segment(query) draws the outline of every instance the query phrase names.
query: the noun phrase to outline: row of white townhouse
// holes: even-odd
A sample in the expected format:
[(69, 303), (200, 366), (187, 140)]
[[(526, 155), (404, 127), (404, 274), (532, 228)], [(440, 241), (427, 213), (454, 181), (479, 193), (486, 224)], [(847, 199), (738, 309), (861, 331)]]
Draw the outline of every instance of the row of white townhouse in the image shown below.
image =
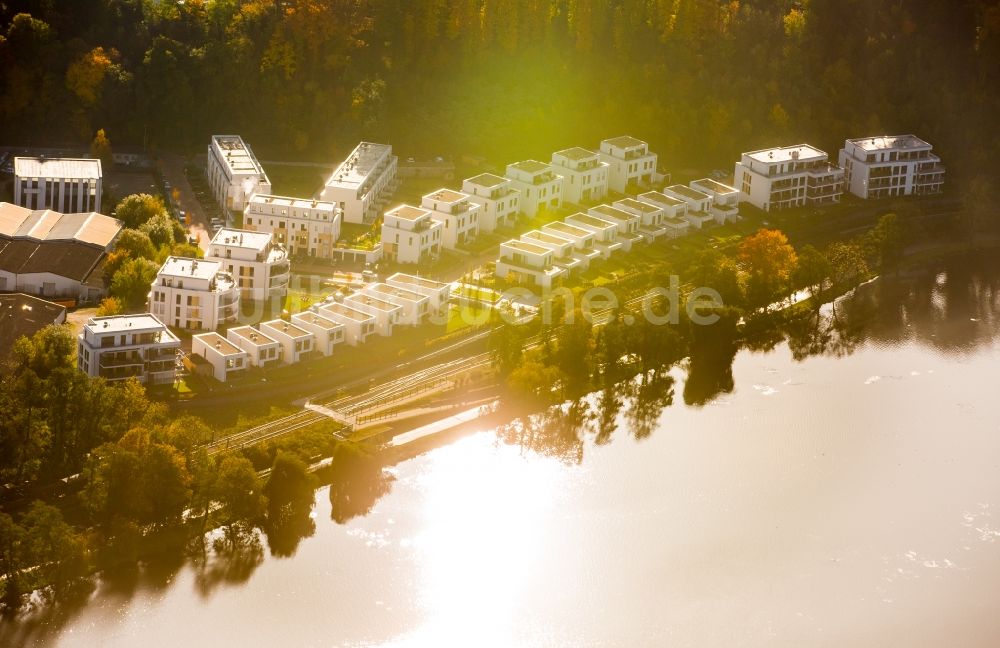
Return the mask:
[(192, 336), (192, 354), (200, 356), (211, 369), (211, 374), (222, 382), (250, 367), (265, 367), (277, 364), (293, 364), (313, 355), (331, 356), (337, 345), (344, 343), (355, 346), (365, 343), (372, 335), (391, 337), (396, 326), (416, 326), (426, 321), (431, 315), (443, 313), (448, 307), (451, 285), (397, 272), (384, 282), (370, 284), (340, 300), (318, 304), (306, 311), (293, 314), (288, 321), (280, 319), (263, 322), (256, 326), (245, 325), (229, 328), (224, 336), (212, 331)]

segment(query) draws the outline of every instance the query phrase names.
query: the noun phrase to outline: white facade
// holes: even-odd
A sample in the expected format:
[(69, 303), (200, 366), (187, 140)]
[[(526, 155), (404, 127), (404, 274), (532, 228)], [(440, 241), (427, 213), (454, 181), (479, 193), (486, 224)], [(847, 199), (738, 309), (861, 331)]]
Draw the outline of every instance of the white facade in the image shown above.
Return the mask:
[(266, 194), (255, 194), (249, 200), (244, 211), (244, 229), (254, 231), (271, 233), (275, 243), (284, 245), (290, 254), (326, 259), (330, 259), (340, 237), (342, 215), (332, 202), (302, 199)]
[(332, 355), (335, 346), (344, 342), (344, 326), (311, 310), (293, 314), (290, 319), (296, 326), (312, 333), (314, 340), (314, 348), (326, 357)]
[(172, 384), (175, 378), (177, 357), (180, 341), (159, 319), (149, 314), (137, 314), (89, 318), (78, 337), (78, 368), (91, 377), (101, 377), (111, 381), (122, 380), (133, 377), (146, 384)]
[(549, 232), (534, 230), (524, 234), (519, 238), (523, 242), (553, 251), (552, 264), (556, 267), (562, 268), (571, 273), (585, 270), (588, 263), (574, 254), (574, 245), (572, 241)]
[(385, 213), (381, 231), (381, 242), (384, 253), (388, 259), (401, 263), (418, 263), (430, 260), (438, 256), (442, 247), (443, 231), (444, 227), (442, 222), (433, 218), (430, 210), (403, 204)]
[(246, 352), (249, 364), (254, 367), (263, 368), (281, 362), (282, 346), (280, 342), (257, 328), (250, 326), (240, 326), (228, 329), (226, 333), (227, 340), (237, 347)]
[(594, 247), (600, 254), (605, 259), (623, 248), (623, 243), (618, 240), (618, 226), (613, 223), (591, 215), (577, 212), (563, 220), (568, 224), (594, 233)]
[(600, 158), (609, 165), (608, 180), (608, 185), (610, 189), (619, 193), (625, 193), (630, 185), (634, 186), (643, 187), (650, 185), (656, 177), (657, 171), (657, 155), (649, 151), (648, 143), (629, 136), (623, 136), (604, 140), (600, 143)]
[(711, 211), (712, 199), (709, 195), (680, 184), (665, 187), (662, 193), (668, 196), (686, 202), (686, 208), (684, 217), (692, 227), (700, 229), (706, 225), (715, 222), (715, 218)]
[(281, 319), (275, 319), (259, 324), (260, 331), (280, 343), (282, 349), (281, 356), (283, 363), (290, 364), (298, 362), (309, 355), (314, 349), (314, 337), (311, 332), (294, 324)]
[(420, 293), (393, 286), (386, 283), (376, 283), (365, 286), (362, 292), (399, 307), (401, 311), (397, 320), (399, 324), (414, 325), (420, 324), (430, 312), (430, 305), (431, 301), (429, 297)]
[(224, 323), (236, 321), (239, 312), (240, 290), (230, 275), (222, 271), (220, 262), (208, 260), (169, 256), (164, 263), (151, 286), (148, 302), (148, 310), (167, 325), (190, 330), (214, 330)]
[(839, 164), (844, 170), (847, 189), (852, 193), (862, 198), (873, 199), (912, 194), (923, 195), (941, 193), (943, 186), (945, 169), (939, 157), (931, 152), (932, 145), (913, 135), (899, 135), (848, 139), (839, 153)]
[(402, 314), (402, 308), (369, 293), (359, 292), (349, 295), (344, 299), (343, 304), (352, 309), (368, 314), (374, 318), (375, 332), (379, 335), (385, 337), (391, 336), (395, 325), (400, 321)]
[(382, 210), (388, 197), (394, 187), (398, 161), (390, 145), (365, 142), (361, 142), (352, 152), (334, 171), (328, 180), (321, 193), (322, 200), (332, 202), (340, 208), (345, 222), (358, 224), (373, 221)]
[(562, 177), (554, 172), (549, 165), (533, 160), (528, 160), (507, 165), (505, 176), (511, 180), (511, 186), (519, 191), (520, 212), (530, 217), (535, 217), (538, 213), (558, 209), (562, 203)]
[(599, 205), (589, 209), (587, 213), (592, 216), (615, 224), (618, 229), (617, 240), (622, 243), (623, 251), (630, 251), (634, 245), (643, 241), (643, 237), (638, 233), (638, 229), (641, 224), (641, 217), (637, 214), (608, 205)]
[(663, 209), (654, 205), (639, 201), (632, 198), (624, 198), (613, 203), (613, 207), (632, 214), (640, 219), (636, 232), (647, 242), (651, 242), (667, 234), (667, 229), (661, 224), (664, 218)]
[(470, 196), (464, 193), (446, 189), (440, 189), (432, 193), (423, 196), (421, 206), (426, 209), (431, 211), (433, 219), (441, 222), (443, 226), (441, 234), (443, 248), (448, 249), (453, 249), (457, 246), (466, 244), (475, 240), (479, 232), (479, 214), (482, 209), (480, 205), (470, 200)]
[(551, 160), (551, 167), (555, 173), (563, 177), (562, 196), (564, 201), (576, 204), (600, 200), (607, 194), (608, 186), (609, 163), (601, 160), (599, 153), (579, 147), (572, 147), (553, 153)]
[(339, 303), (332, 303), (319, 306), (318, 313), (322, 316), (344, 326), (344, 340), (348, 345), (355, 346), (362, 344), (375, 332), (375, 318), (371, 315)]
[(35, 210), (50, 209), (57, 212), (70, 213), (101, 212), (102, 168), (100, 159), (41, 158), (29, 157), (15, 157), (14, 162), (14, 202), (18, 205)]
[(705, 178), (689, 182), (690, 189), (709, 195), (712, 199), (710, 210), (718, 224), (722, 224), (739, 220), (739, 190), (709, 178)]
[(451, 293), (451, 284), (444, 283), (405, 273), (396, 273), (385, 279), (388, 285), (417, 293), (426, 296), (429, 300), (429, 314), (442, 314), (447, 310)]
[(498, 227), (508, 227), (514, 224), (520, 208), (520, 192), (512, 186), (512, 181), (506, 178), (489, 173), (485, 173), (463, 181), (462, 191), (469, 195), (469, 200), (481, 206), (479, 218), (479, 227), (481, 232), (490, 234)]
[(637, 199), (641, 202), (660, 208), (663, 212), (661, 223), (666, 229), (668, 237), (675, 238), (686, 235), (691, 226), (686, 217), (687, 209), (687, 202), (664, 194), (660, 192), (651, 191), (639, 195)]
[(742, 154), (740, 161), (736, 163), (734, 173), (734, 185), (740, 190), (740, 200), (746, 201), (765, 211), (810, 205), (838, 203), (843, 192), (844, 172), (840, 167), (830, 164), (826, 153), (807, 144), (767, 149)]
[(582, 262), (582, 269), (586, 269), (592, 261), (601, 257), (601, 253), (595, 249), (595, 242), (596, 236), (594, 232), (560, 221), (543, 225), (541, 230), (572, 242), (574, 247), (572, 255)]
[(213, 376), (221, 382), (226, 382), (229, 378), (246, 370), (249, 365), (249, 358), (247, 353), (217, 333), (213, 332), (192, 335), (192, 354), (203, 358), (213, 367)]
[(251, 150), (239, 135), (213, 135), (207, 151), (206, 174), (209, 186), (216, 200), (227, 214), (242, 212), (249, 197), (256, 193), (271, 194), (271, 184), (262, 167)]
[(544, 288), (550, 288), (556, 280), (564, 276), (568, 272), (563, 268), (554, 265), (554, 252), (550, 249), (522, 241), (512, 240), (501, 243), (499, 257), (496, 263), (496, 278), (508, 278), (519, 283), (528, 283)]
[(237, 283), (242, 300), (263, 301), (275, 298), (283, 298), (287, 293), (290, 274), (290, 266), (284, 247), (274, 243), (270, 233), (223, 228), (216, 233), (211, 242), (205, 260), (219, 262), (222, 270), (230, 274)]

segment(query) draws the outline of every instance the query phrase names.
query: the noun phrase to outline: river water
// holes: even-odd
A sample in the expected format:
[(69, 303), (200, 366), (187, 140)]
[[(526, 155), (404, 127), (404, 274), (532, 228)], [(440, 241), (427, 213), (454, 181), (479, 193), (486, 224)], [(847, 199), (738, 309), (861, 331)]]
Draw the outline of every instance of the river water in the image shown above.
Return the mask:
[(315, 531), (284, 557), (272, 557), (266, 543), (260, 563), (243, 568), (182, 565), (150, 571), (128, 587), (102, 583), (84, 608), (7, 627), (8, 640), (66, 646), (200, 645), (391, 646), (687, 646), (1000, 645), (1000, 394), (1000, 269), (993, 261), (940, 261), (922, 272), (864, 287), (855, 300), (838, 304), (838, 329), (739, 351), (728, 368), (696, 390), (684, 387), (685, 371), (677, 368), (672, 392), (660, 389), (651, 408), (622, 407), (613, 434), (568, 436), (565, 429), (539, 433), (481, 431), (392, 467), (396, 482), (368, 515), (334, 524), (327, 488), (316, 492)]

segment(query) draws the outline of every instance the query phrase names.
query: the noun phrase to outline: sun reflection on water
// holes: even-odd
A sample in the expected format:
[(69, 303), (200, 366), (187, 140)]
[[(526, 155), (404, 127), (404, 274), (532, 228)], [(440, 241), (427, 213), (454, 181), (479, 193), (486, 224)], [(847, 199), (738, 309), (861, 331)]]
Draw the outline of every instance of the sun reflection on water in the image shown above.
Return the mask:
[(517, 607), (533, 578), (540, 557), (553, 552), (545, 547), (548, 518), (556, 505), (562, 471), (559, 461), (520, 451), (517, 447), (495, 444), (492, 435), (477, 435), (435, 452), (432, 460), (416, 481), (422, 495), (422, 529), (409, 541), (421, 570), (415, 596), (427, 619), (420, 628), (388, 644), (395, 646), (516, 646)]

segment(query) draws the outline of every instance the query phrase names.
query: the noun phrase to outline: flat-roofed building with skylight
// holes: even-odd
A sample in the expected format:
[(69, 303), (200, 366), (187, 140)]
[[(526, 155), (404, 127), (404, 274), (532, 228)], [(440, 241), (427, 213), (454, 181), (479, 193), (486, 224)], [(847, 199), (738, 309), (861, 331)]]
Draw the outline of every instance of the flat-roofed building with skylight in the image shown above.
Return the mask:
[(312, 333), (314, 338), (314, 348), (324, 356), (332, 356), (335, 346), (344, 342), (344, 325), (318, 314), (318, 309), (310, 310), (292, 314), (290, 320), (297, 326)]
[(260, 330), (271, 338), (279, 342), (282, 348), (281, 359), (284, 364), (292, 364), (308, 357), (314, 349), (314, 336), (310, 331), (282, 319), (276, 319), (264, 322), (259, 325)]
[(230, 328), (226, 332), (226, 339), (247, 353), (248, 359), (251, 366), (262, 368), (270, 366), (281, 362), (282, 356), (282, 346), (280, 342), (259, 329), (248, 325)]
[(344, 222), (359, 224), (373, 222), (384, 207), (394, 188), (398, 161), (397, 157), (393, 154), (391, 145), (368, 142), (361, 142), (332, 173), (321, 192), (320, 199), (334, 203), (342, 210)]
[(143, 384), (173, 384), (176, 374), (177, 355), (181, 341), (155, 316), (145, 313), (89, 318), (78, 337), (78, 368), (89, 376), (102, 378), (113, 381), (135, 378)]
[(848, 139), (839, 153), (839, 165), (844, 168), (846, 188), (852, 193), (862, 198), (873, 199), (914, 194), (921, 195), (936, 194), (942, 192), (945, 172), (940, 158), (932, 152), (932, 145), (913, 134), (892, 136), (888, 135)]
[(32, 210), (51, 210), (64, 213), (100, 212), (102, 195), (102, 168), (100, 159), (49, 158), (41, 157), (14, 157), (14, 203)]
[(514, 188), (510, 179), (489, 173), (484, 173), (463, 181), (462, 191), (469, 196), (470, 201), (478, 204), (482, 207), (479, 217), (479, 227), (481, 232), (488, 234), (493, 232), (498, 227), (508, 227), (513, 225), (516, 220), (520, 207), (520, 191)]
[(192, 355), (201, 356), (212, 368), (213, 377), (222, 382), (226, 382), (231, 378), (245, 372), (249, 366), (249, 357), (247, 352), (238, 347), (228, 340), (215, 332), (192, 335)]
[(839, 202), (844, 187), (844, 170), (828, 161), (827, 153), (807, 144), (785, 147), (778, 147), (743, 153), (734, 170), (734, 186), (740, 190), (740, 200), (748, 202), (765, 211), (771, 211), (808, 205), (821, 205)]
[(318, 314), (344, 326), (344, 340), (348, 345), (355, 346), (362, 344), (375, 332), (376, 321), (374, 316), (345, 304), (333, 302), (335, 303), (326, 303), (318, 306)]
[(216, 200), (227, 214), (243, 212), (247, 200), (256, 193), (271, 194), (271, 183), (262, 167), (247, 144), (237, 135), (213, 135), (207, 151), (206, 176), (211, 191)]

